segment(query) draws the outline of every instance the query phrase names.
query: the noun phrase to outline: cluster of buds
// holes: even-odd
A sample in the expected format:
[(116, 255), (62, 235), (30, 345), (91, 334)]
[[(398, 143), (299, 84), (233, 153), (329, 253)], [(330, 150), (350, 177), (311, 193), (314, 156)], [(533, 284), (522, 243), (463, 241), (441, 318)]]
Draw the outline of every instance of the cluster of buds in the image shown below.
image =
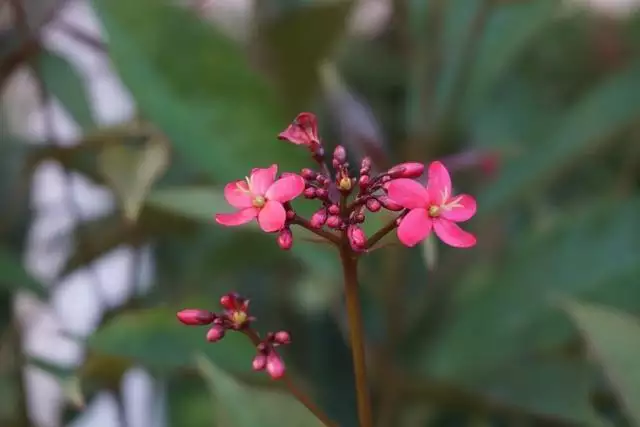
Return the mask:
[[(456, 223), (470, 219), (476, 212), (476, 200), (468, 195), (453, 196), (451, 181), (447, 168), (439, 161), (432, 162), (428, 168), (426, 186), (416, 181), (426, 172), (423, 163), (411, 162), (399, 164), (382, 173), (371, 175), (371, 159), (364, 157), (356, 174), (351, 167), (345, 147), (335, 147), (331, 161), (332, 172), (325, 156), (325, 150), (317, 132), (315, 116), (309, 113), (302, 113), (278, 137), (294, 144), (308, 147), (313, 159), (319, 166), (318, 170), (304, 168), (300, 174), (286, 173), (279, 177), (277, 164), (265, 169), (255, 168), (246, 179), (227, 184), (224, 192), (226, 200), (239, 211), (228, 214), (215, 214), (216, 222), (225, 226), (242, 225), (256, 219), (264, 232), (278, 233), (277, 241), (280, 248), (287, 250), (293, 246), (292, 225), (298, 225), (308, 229), (337, 245), (348, 245), (356, 253), (363, 253), (391, 230), (396, 229), (400, 242), (409, 247), (415, 246), (426, 238), (432, 230), (448, 245), (463, 248), (474, 246), (477, 241), (473, 235), (461, 229)], [(362, 228), (366, 212), (377, 212), (382, 209), (398, 213), (394, 221), (382, 229), (369, 242)], [(301, 195), (307, 199), (319, 202), (321, 206), (308, 220), (298, 216), (290, 202)]]
[(280, 379), (285, 374), (285, 364), (275, 350), (277, 346), (291, 343), (290, 333), (284, 331), (266, 333), (266, 338), (260, 342), (257, 333), (249, 327), (256, 318), (249, 314), (249, 300), (235, 293), (230, 293), (220, 297), (220, 304), (224, 310), (218, 313), (199, 309), (184, 309), (177, 313), (178, 320), (186, 325), (195, 326), (211, 325), (206, 334), (207, 342), (217, 342), (223, 339), (228, 330), (246, 333), (256, 346), (257, 354), (253, 362), (254, 371), (265, 370), (274, 379)]

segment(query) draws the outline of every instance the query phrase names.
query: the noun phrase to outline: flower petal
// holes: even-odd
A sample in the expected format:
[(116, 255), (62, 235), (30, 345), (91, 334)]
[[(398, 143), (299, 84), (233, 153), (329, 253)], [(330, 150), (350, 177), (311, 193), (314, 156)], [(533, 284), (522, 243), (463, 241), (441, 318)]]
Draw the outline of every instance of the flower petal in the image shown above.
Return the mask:
[(246, 181), (237, 181), (229, 183), (225, 186), (224, 190), (224, 194), (225, 198), (230, 205), (236, 208), (241, 209), (251, 207), (253, 198), (250, 192)]
[(427, 209), (418, 208), (420, 209), (412, 209), (401, 221), (397, 233), (399, 239), (405, 246), (412, 247), (416, 245), (427, 237), (431, 231), (433, 222), (433, 220), (429, 217)]
[(270, 167), (265, 169), (261, 168), (256, 168), (252, 170), (250, 178), (250, 189), (254, 196), (264, 196), (269, 187), (274, 183), (276, 177), (278, 166), (275, 164)]
[(439, 205), (446, 203), (450, 197), (452, 192), (452, 187), (449, 173), (445, 166), (440, 161), (435, 161), (430, 164), (428, 171), (427, 191), (429, 192), (429, 196), (432, 203)]
[(272, 200), (283, 203), (290, 201), (299, 196), (305, 190), (305, 181), (301, 176), (294, 174), (286, 174), (271, 185), (266, 192), (265, 197), (266, 195), (267, 200)]
[(317, 121), (315, 115), (311, 113), (300, 113), (289, 127), (278, 135), (278, 138), (282, 140), (287, 140), (292, 143), (299, 145), (305, 145), (310, 146), (319, 143), (317, 132)]
[(215, 219), (217, 223), (226, 226), (236, 226), (245, 224), (249, 222), (253, 219), (258, 215), (258, 209), (251, 207), (233, 213), (225, 214), (224, 213), (215, 215)]
[(286, 218), (286, 213), (283, 206), (280, 202), (269, 200), (260, 211), (258, 215), (258, 221), (262, 230), (266, 232), (273, 232), (281, 230), (284, 226)]
[(475, 215), (477, 207), (475, 199), (471, 196), (464, 194), (455, 197), (451, 200), (447, 202), (447, 204), (442, 206), (441, 212), (441, 216), (446, 219), (455, 222), (462, 222), (468, 220)]
[(397, 179), (389, 182), (387, 188), (389, 198), (398, 204), (408, 209), (424, 208), (429, 202), (428, 194), (426, 189), (416, 181), (409, 179)]
[(434, 221), (434, 230), (437, 236), (445, 243), (453, 247), (462, 248), (468, 248), (473, 246), (476, 244), (476, 240), (475, 236), (461, 229), (458, 225), (453, 222), (443, 218), (439, 218)]

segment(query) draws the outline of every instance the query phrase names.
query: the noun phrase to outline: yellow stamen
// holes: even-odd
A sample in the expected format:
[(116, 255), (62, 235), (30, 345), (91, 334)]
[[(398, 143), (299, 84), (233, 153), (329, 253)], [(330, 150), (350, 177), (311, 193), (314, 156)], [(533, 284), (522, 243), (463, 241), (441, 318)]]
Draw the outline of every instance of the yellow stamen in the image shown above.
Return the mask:
[(433, 217), (438, 217), (440, 214), (440, 207), (435, 205), (431, 205), (433, 206), (430, 206), (428, 211), (430, 216)]
[(262, 208), (266, 203), (266, 201), (264, 197), (262, 196), (255, 196), (252, 202), (252, 205), (257, 208)]
[(351, 179), (350, 179), (347, 177), (343, 177), (339, 182), (339, 184), (338, 185), (341, 190), (347, 191), (351, 189), (352, 185)]
[(241, 311), (234, 311), (230, 316), (231, 321), (235, 324), (233, 325), (239, 326), (243, 325), (247, 320), (247, 315), (245, 312)]

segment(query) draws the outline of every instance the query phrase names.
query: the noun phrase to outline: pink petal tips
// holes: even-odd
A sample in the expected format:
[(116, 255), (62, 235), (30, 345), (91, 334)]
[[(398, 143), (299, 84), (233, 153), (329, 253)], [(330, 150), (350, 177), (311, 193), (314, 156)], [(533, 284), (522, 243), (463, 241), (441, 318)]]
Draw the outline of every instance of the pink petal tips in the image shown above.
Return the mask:
[(317, 122), (315, 114), (303, 112), (296, 117), (292, 124), (288, 126), (285, 130), (278, 135), (279, 139), (288, 141), (294, 144), (310, 146), (319, 145), (319, 140), (317, 130)]

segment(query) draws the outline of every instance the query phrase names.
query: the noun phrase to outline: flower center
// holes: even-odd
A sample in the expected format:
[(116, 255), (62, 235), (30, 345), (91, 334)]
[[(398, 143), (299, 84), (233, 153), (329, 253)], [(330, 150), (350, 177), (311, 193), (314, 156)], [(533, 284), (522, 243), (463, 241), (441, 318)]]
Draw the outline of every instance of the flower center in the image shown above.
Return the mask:
[(233, 322), (234, 326), (238, 327), (238, 328), (242, 326), (247, 322), (248, 318), (246, 312), (242, 311), (234, 311), (230, 314), (229, 319)]
[(260, 208), (261, 208), (265, 205), (266, 201), (264, 197), (262, 196), (255, 196), (252, 202), (253, 207)]
[(429, 216), (434, 217), (436, 217), (440, 216), (441, 211), (440, 207), (436, 205), (432, 205), (431, 207), (430, 205), (428, 212), (429, 212)]

